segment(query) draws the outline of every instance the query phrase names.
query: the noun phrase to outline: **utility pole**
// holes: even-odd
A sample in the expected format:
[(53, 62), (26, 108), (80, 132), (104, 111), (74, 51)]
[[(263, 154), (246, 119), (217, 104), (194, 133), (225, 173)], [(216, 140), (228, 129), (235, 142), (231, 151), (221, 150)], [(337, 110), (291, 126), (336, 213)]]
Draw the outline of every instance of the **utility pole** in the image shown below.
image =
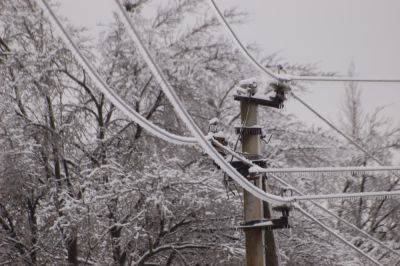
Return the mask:
[[(273, 232), (272, 230), (265, 230), (259, 227), (260, 228), (249, 228), (245, 229), (246, 262), (247, 266), (279, 266), (279, 260)], [(261, 129), (257, 131), (258, 123), (258, 104), (248, 101), (241, 101), (240, 104), (241, 109), (242, 133), (242, 151), (248, 159), (259, 159), (261, 151), (261, 137), (260, 139)], [(270, 219), (271, 217), (270, 210), (268, 205), (244, 190), (244, 219), (245, 223), (257, 220)], [(264, 190), (267, 188), (262, 175), (254, 175), (249, 174), (248, 178), (257, 186)]]
[[(279, 266), (279, 261), (278, 252), (275, 241), (273, 230), (266, 230), (266, 228), (258, 227), (250, 228), (244, 228), (245, 237), (246, 261), (246, 266)], [(261, 153), (261, 129), (258, 123), (258, 105), (257, 101), (252, 101), (250, 97), (246, 99), (242, 97), (235, 99), (240, 101), (241, 117), (242, 128), (237, 128), (237, 132), (241, 134), (242, 146), (242, 152), (248, 159), (253, 160), (260, 159)], [(244, 190), (244, 220), (246, 225), (255, 221), (261, 221), (265, 219), (271, 219), (270, 209), (267, 203), (263, 202)], [(256, 175), (250, 174), (246, 177), (257, 186), (265, 191), (266, 185), (263, 175), (258, 174)]]
[[(289, 227), (288, 221), (290, 208), (287, 206), (277, 206), (275, 209), (282, 212), (282, 216), (277, 219), (271, 219), (271, 211), (268, 203), (264, 202), (244, 190), (244, 225), (240, 227), (243, 229), (245, 234), (246, 266), (279, 266), (278, 248), (275, 239), (273, 230), (285, 228)], [(257, 81), (253, 79), (239, 81), (240, 87), (234, 97), (235, 100), (240, 102), (241, 118), (241, 127), (236, 127), (236, 133), (240, 135), (242, 143), (242, 154), (254, 163), (262, 167), (266, 167), (266, 162), (261, 157), (261, 140), (262, 130), (258, 123), (258, 107), (259, 105), (271, 108), (282, 108), (288, 86), (281, 83), (271, 83), (270, 86), (275, 90), (275, 96), (267, 98), (257, 96)], [(249, 169), (247, 165), (240, 161), (230, 163), (243, 175), (256, 186), (265, 191), (267, 190), (267, 184), (263, 174), (253, 173)]]

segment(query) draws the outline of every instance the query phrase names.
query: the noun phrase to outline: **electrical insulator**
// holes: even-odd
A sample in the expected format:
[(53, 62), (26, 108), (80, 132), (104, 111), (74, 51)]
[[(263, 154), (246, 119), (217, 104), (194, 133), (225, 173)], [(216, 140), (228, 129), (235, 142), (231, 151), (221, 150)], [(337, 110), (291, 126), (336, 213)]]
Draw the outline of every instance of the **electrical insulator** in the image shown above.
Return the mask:
[(240, 88), (237, 89), (237, 94), (240, 95), (245, 95), (250, 97), (255, 95), (257, 93), (257, 89), (258, 85), (257, 81), (255, 78), (251, 78), (249, 79), (241, 80), (239, 83)]
[[(211, 133), (214, 139), (220, 143), (225, 146), (228, 144), (224, 133), (221, 126), (218, 118), (214, 118), (209, 121), (209, 133)], [(216, 145), (213, 144), (213, 145), (218, 152), (223, 156), (225, 157), (226, 156), (226, 152), (220, 147)]]

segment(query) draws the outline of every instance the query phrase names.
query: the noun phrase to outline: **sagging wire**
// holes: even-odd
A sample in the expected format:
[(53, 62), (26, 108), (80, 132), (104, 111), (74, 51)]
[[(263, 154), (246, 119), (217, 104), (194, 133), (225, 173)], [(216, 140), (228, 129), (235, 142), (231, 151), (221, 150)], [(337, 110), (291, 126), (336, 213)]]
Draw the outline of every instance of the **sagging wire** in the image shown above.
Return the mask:
[(50, 19), (57, 27), (64, 42), (72, 53), (74, 57), (87, 73), (96, 85), (100, 92), (104, 94), (108, 100), (114, 104), (120, 111), (153, 135), (171, 143), (182, 145), (195, 145), (197, 142), (195, 138), (182, 136), (171, 133), (147, 120), (147, 119), (137, 112), (131, 107), (110, 88), (103, 78), (98, 73), (93, 66), (80, 50), (77, 45), (70, 36), (47, 2), (44, 0), (39, 0), (38, 2), (41, 6), (42, 10), (46, 11)]
[[(153, 72), (159, 80), (166, 88), (167, 95), (170, 99), (173, 104), (181, 113), (181, 117), (188, 125), (193, 133), (198, 133), (196, 134), (200, 139), (200, 144), (204, 144), (202, 146), (206, 148), (211, 148), (205, 144), (207, 144), (207, 140), (201, 135), (201, 131), (197, 131), (196, 127), (190, 117), (185, 114), (185, 111), (179, 103), (181, 103), (176, 99), (174, 94), (167, 85), (168, 85), (163, 78), (161, 72), (157, 68), (149, 55), (145, 53), (145, 57), (146, 61), (150, 61), (150, 65), (149, 65)], [(259, 191), (250, 186), (244, 182), (247, 180), (242, 180), (241, 178), (237, 178), (236, 174), (235, 170), (229, 169), (229, 166), (228, 169), (231, 175), (236, 177), (235, 180), (242, 184), (242, 186), (255, 196), (261, 199), (272, 203), (275, 202), (290, 202), (289, 200), (279, 197), (262, 192), (264, 191)], [(46, 9), (50, 12), (55, 21), (57, 22), (57, 18), (52, 13), (50, 8), (45, 1), (46, 0), (41, 0)], [(215, 155), (215, 149), (214, 154), (210, 151), (210, 156), (217, 159), (222, 159)], [(139, 47), (145, 52), (147, 52), (143, 47)], [(59, 27), (62, 29), (62, 25), (58, 22)], [(68, 40), (70, 44), (73, 44), (72, 40)], [(116, 0), (117, 4), (121, 5), (118, 0)], [(142, 45), (139, 38), (139, 46)], [(64, 35), (68, 36), (65, 31), (64, 30)], [(96, 81), (100, 84), (99, 80)], [(76, 49), (78, 52), (80, 50)], [(105, 93), (108, 97), (107, 93)], [(212, 152), (212, 145), (211, 150)], [(122, 6), (119, 7), (122, 8)], [(135, 41), (138, 42), (138, 40)], [(82, 62), (83, 61), (81, 57)]]
[(257, 187), (244, 177), (226, 161), (224, 157), (215, 149), (213, 145), (196, 124), (191, 116), (168, 81), (159, 67), (155, 62), (150, 53), (141, 40), (127, 12), (124, 8), (119, 0), (114, 0), (123, 16), (122, 22), (127, 28), (129, 36), (132, 38), (144, 60), (152, 73), (157, 80), (166, 96), (174, 107), (176, 112), (180, 118), (186, 125), (195, 138), (197, 139), (198, 143), (220, 168), (224, 171), (244, 189), (257, 198), (270, 203), (290, 203), (293, 199), (285, 198), (268, 193)]
[(265, 67), (254, 58), (240, 39), (229, 24), (221, 11), (216, 4), (214, 0), (209, 0), (209, 4), (215, 12), (216, 15), (221, 24), (229, 34), (229, 35), (233, 40), (235, 44), (239, 47), (240, 52), (252, 62), (256, 67), (269, 76), (275, 79), (280, 82), (302, 81), (327, 82), (361, 82), (384, 83), (400, 83), (400, 78), (364, 78), (344, 77), (322, 76), (300, 76), (276, 73), (272, 71)]

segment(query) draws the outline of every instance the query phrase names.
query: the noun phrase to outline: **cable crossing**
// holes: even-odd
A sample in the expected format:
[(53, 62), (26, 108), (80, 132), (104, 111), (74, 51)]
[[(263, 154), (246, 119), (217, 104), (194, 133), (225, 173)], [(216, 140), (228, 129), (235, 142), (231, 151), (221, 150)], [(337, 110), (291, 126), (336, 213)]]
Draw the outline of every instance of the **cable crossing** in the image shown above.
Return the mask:
[[(384, 192), (371, 192), (342, 194), (322, 195), (303, 195), (299, 192), (300, 196), (288, 197), (277, 196), (266, 192), (253, 185), (250, 181), (245, 178), (221, 156), (211, 143), (214, 141), (205, 136), (186, 109), (176, 93), (167, 80), (161, 70), (157, 65), (137, 33), (129, 16), (119, 0), (114, 0), (118, 7), (122, 15), (122, 21), (128, 31), (129, 36), (134, 42), (150, 70), (160, 85), (162, 90), (171, 103), (174, 107), (176, 112), (180, 118), (185, 124), (194, 137), (185, 137), (173, 134), (155, 125), (136, 112), (108, 87), (107, 83), (101, 78), (90, 63), (82, 54), (72, 39), (68, 34), (46, 1), (47, 0), (38, 0), (44, 10), (48, 12), (49, 16), (59, 29), (62, 37), (79, 63), (83, 66), (103, 94), (122, 112), (140, 125), (152, 134), (165, 140), (177, 144), (188, 144), (192, 145), (198, 143), (215, 162), (218, 166), (243, 188), (254, 196), (264, 201), (275, 204), (291, 204), (303, 214), (331, 233), (347, 245), (352, 248), (375, 264), (380, 265), (380, 263), (353, 245), (300, 207), (295, 201), (308, 201), (312, 202), (317, 199), (337, 199), (367, 197), (387, 197), (400, 195), (400, 191)], [(285, 82), (295, 80), (295, 76), (284, 77), (281, 75), (277, 75), (264, 67), (255, 60), (243, 45), (240, 45), (242, 49), (256, 66), (265, 73), (281, 82)], [(374, 82), (399, 82), (399, 80), (374, 79)], [(287, 183), (275, 176), (271, 175), (280, 182)], [(218, 9), (213, 0), (211, 0), (216, 10)], [(359, 146), (365, 153), (369, 152)], [(350, 81), (360, 81), (355, 78)], [(237, 44), (241, 44), (237, 37)], [(221, 13), (219, 18), (224, 19)], [(229, 26), (225, 20), (225, 26)], [(315, 81), (319, 77), (314, 77)], [(371, 154), (370, 158), (375, 158)], [(230, 31), (235, 37), (234, 32)]]
[[(45, 0), (40, 0), (45, 11), (47, 10), (54, 23), (57, 25), (62, 37), (73, 53), (78, 61), (90, 75), (90, 76), (99, 88), (99, 89), (115, 106), (129, 117), (151, 133), (169, 142), (177, 144), (188, 144), (192, 145), (201, 141), (201, 145), (223, 170), (240, 185), (254, 196), (270, 203), (289, 203), (295, 200), (301, 200), (324, 199), (324, 195), (311, 195), (296, 199), (288, 197), (283, 197), (267, 193), (256, 187), (239, 173), (228, 163), (224, 159), (213, 147), (194, 122), (183, 106), (178, 97), (163, 76), (162, 73), (155, 64), (149, 53), (140, 40), (132, 24), (128, 15), (118, 0), (115, 1), (123, 15), (123, 22), (127, 27), (131, 37), (138, 46), (141, 53), (153, 74), (161, 85), (163, 91), (172, 102), (178, 114), (190, 128), (191, 132), (198, 136), (197, 138), (182, 137), (168, 132), (150, 122), (135, 111), (119, 97), (116, 93), (111, 90), (103, 79), (98, 74), (93, 67), (80, 51), (77, 46), (62, 25), (51, 8)], [(387, 192), (386, 195), (375, 193), (368, 194), (366, 197), (388, 196), (397, 195), (397, 192)], [(346, 197), (352, 198), (362, 196), (362, 193), (354, 193)], [(330, 195), (326, 198), (336, 199), (342, 195)]]
[(174, 107), (177, 114), (186, 125), (193, 135), (197, 140), (199, 144), (205, 151), (215, 162), (223, 170), (244, 189), (256, 197), (264, 201), (271, 203), (289, 203), (291, 199), (267, 193), (256, 187), (249, 181), (245, 178), (222, 157), (196, 124), (193, 119), (187, 111), (177, 95), (163, 74), (160, 68), (155, 63), (149, 52), (138, 35), (134, 26), (128, 14), (119, 0), (114, 0), (123, 16), (122, 22), (127, 28), (129, 35), (134, 42), (143, 58), (167, 97)]
[[(256, 67), (267, 75), (275, 79), (279, 82), (283, 82), (283, 83), (296, 80), (301, 80), (305, 77), (298, 77), (287, 75), (284, 76), (279, 74), (274, 73), (263, 66), (253, 57), (247, 49), (242, 43), (228, 23), (220, 10), (216, 4), (214, 0), (208, 0), (212, 8), (215, 12), (222, 25), (223, 25), (236, 44), (242, 52)], [(298, 101), (318, 117), (334, 130), (346, 139), (353, 145), (360, 150), (369, 157), (383, 167), (383, 162), (378, 158), (372, 154), (361, 145), (346, 134), (327, 119), (320, 114), (313, 108), (301, 99), (291, 90), (290, 91), (291, 95)], [(396, 79), (368, 79), (346, 78), (341, 78), (341, 80), (338, 80), (338, 78), (323, 77), (323, 79), (319, 77), (312, 77), (314, 81), (335, 81), (342, 81), (365, 82), (379, 82), (377, 81), (386, 82), (400, 82), (400, 80)]]
[(254, 196), (262, 200), (272, 203), (289, 203), (298, 200), (330, 199), (345, 198), (368, 197), (385, 197), (396, 196), (400, 194), (400, 191), (386, 192), (353, 193), (346, 194), (318, 195), (311, 195), (289, 198), (291, 197), (283, 197), (264, 192), (264, 191), (256, 187), (239, 173), (239, 172), (228, 163), (211, 144), (194, 121), (167, 80), (164, 76), (161, 70), (155, 63), (149, 52), (139, 37), (128, 14), (121, 4), (119, 0), (114, 0), (117, 4), (123, 16), (123, 22), (128, 29), (130, 36), (137, 46), (141, 54), (145, 60), (153, 74), (160, 84), (162, 89), (173, 105), (177, 113), (187, 126), (192, 133), (197, 139), (200, 145), (229, 176)]

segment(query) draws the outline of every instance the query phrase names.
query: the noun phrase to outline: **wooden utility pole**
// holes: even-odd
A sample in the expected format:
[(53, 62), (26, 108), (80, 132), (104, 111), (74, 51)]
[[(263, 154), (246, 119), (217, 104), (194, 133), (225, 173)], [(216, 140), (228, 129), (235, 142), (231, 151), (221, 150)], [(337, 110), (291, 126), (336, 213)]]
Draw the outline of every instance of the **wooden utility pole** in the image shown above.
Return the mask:
[[(246, 266), (279, 266), (279, 258), (277, 254), (277, 249), (273, 232), (272, 230), (265, 230), (261, 228), (244, 228), (245, 236), (246, 260)], [(258, 118), (258, 104), (250, 101), (240, 101), (242, 128), (241, 132), (242, 136), (242, 151), (249, 160), (260, 157), (261, 151), (261, 129), (257, 132)], [(271, 219), (270, 210), (268, 204), (256, 198), (244, 190), (244, 217), (245, 223), (257, 220), (267, 219)], [(265, 190), (266, 189), (266, 185), (262, 175), (258, 175), (252, 176), (249, 174), (248, 178), (257, 186)]]

